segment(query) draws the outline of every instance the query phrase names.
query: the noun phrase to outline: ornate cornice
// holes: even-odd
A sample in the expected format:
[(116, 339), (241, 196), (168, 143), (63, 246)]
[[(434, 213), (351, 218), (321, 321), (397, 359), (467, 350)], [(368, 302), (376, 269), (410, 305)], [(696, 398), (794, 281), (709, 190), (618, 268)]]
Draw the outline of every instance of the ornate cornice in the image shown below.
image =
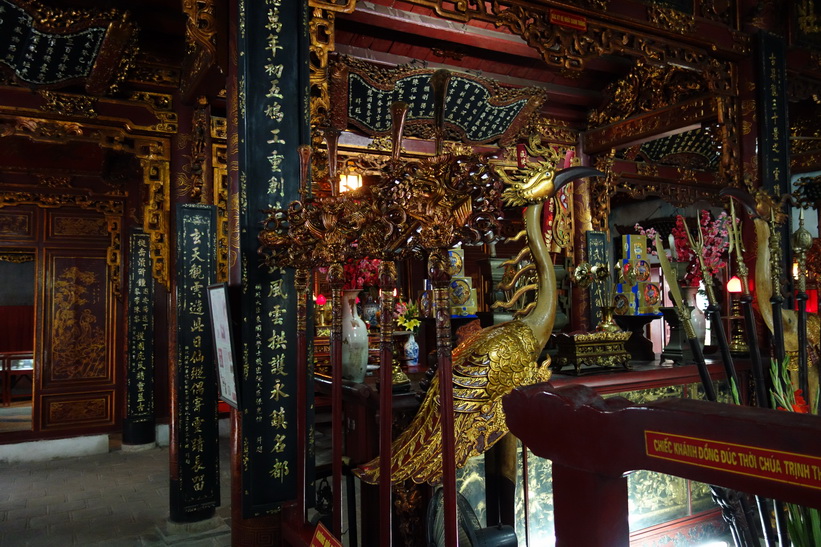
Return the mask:
[(652, 112), (648, 112), (596, 129), (592, 129), (583, 135), (585, 151), (590, 154), (598, 154), (631, 142), (658, 135), (674, 130), (717, 119), (719, 103), (717, 98), (710, 96), (700, 96), (680, 104), (663, 108)]
[(78, 95), (61, 93), (43, 90), (39, 91), (39, 95), (44, 99), (45, 104), (41, 105), (40, 109), (46, 112), (50, 112), (69, 117), (75, 116), (92, 119), (96, 118), (98, 114), (96, 110), (97, 98), (84, 95)]
[(617, 122), (638, 114), (657, 111), (680, 103), (695, 96), (706, 94), (710, 86), (702, 74), (689, 70), (646, 63), (640, 59), (630, 72), (621, 79), (608, 85), (603, 92), (607, 99), (605, 108), (589, 113), (588, 120), (590, 127), (598, 127)]
[(54, 208), (68, 206), (97, 211), (106, 215), (123, 215), (123, 200), (112, 200), (91, 198), (87, 195), (72, 193), (61, 193), (47, 194), (40, 192), (23, 192), (9, 191), (0, 193), (0, 208), (8, 206), (25, 205), (34, 205), (45, 208)]
[(665, 28), (682, 35), (687, 35), (693, 32), (696, 25), (695, 16), (681, 12), (677, 10), (661, 6), (648, 6), (647, 10), (648, 16), (648, 20), (660, 28)]

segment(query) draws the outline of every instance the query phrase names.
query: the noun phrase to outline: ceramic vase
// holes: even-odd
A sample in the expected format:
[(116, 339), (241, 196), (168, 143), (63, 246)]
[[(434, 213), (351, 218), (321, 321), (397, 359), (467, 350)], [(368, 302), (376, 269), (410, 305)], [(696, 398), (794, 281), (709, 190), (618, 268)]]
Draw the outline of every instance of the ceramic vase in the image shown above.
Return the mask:
[(378, 325), (378, 320), (380, 305), (378, 301), (369, 294), (366, 295), (362, 310), (363, 320), (372, 328), (376, 328)]
[(364, 381), (367, 369), (368, 355), (368, 331), (365, 323), (359, 315), (356, 303), (359, 290), (344, 290), (342, 301), (343, 308), (342, 321), (342, 378), (360, 383)]
[(701, 310), (697, 303), (698, 287), (682, 287), (681, 292), (687, 306), (691, 308), (691, 312), (690, 319), (697, 338), (703, 347), (705, 343), (706, 333), (706, 316), (703, 310)]
[(419, 355), (419, 346), (412, 331), (409, 335), (407, 340), (404, 345), (404, 355), (407, 366), (414, 367), (418, 365)]

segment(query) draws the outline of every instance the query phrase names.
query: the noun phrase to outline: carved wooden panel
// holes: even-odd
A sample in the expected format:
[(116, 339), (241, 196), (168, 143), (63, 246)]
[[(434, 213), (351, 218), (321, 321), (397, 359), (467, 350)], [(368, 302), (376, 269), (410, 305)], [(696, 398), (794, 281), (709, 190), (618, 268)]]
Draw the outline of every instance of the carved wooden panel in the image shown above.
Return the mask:
[(16, 207), (4, 208), (0, 210), (0, 240), (7, 241), (33, 241), (36, 237), (36, 213), (35, 209)]
[(69, 428), (114, 425), (115, 421), (114, 402), (114, 389), (102, 391), (69, 395), (55, 395), (43, 396), (42, 400), (41, 421), (41, 429)]
[(42, 340), (42, 386), (47, 388), (60, 384), (70, 384), (78, 382), (112, 382), (114, 377), (112, 340), (114, 319), (110, 294), (105, 248), (95, 249), (46, 249), (46, 259), (43, 331), (51, 334)]
[(98, 240), (107, 244), (109, 239), (109, 235), (106, 218), (100, 214), (92, 212), (71, 211), (59, 210), (48, 211), (47, 230), (46, 239), (51, 241), (66, 240)]

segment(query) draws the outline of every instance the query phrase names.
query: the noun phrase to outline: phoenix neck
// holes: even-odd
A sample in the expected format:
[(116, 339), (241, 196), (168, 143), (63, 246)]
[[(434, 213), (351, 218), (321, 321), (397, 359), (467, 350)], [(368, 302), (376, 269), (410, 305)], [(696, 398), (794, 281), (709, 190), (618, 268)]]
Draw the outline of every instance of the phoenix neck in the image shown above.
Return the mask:
[(537, 299), (536, 306), (521, 320), (531, 328), (540, 349), (546, 344), (552, 331), (555, 319), (557, 305), (556, 296), (556, 279), (552, 261), (541, 228), (541, 221), (544, 202), (527, 207), (524, 216), (526, 232), (533, 261), (535, 265), (537, 274)]

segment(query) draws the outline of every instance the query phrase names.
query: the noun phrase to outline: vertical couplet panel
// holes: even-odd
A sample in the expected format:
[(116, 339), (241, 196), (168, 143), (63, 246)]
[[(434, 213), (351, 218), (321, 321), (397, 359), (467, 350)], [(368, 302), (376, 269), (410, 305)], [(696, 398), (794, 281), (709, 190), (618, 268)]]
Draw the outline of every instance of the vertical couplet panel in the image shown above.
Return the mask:
[(178, 522), (201, 520), (219, 504), (218, 398), (207, 292), (207, 287), (214, 282), (216, 275), (216, 221), (215, 206), (180, 204), (177, 208), (176, 270), (176, 299), (177, 321), (175, 381), (173, 413), (177, 457), (171, 462), (177, 469), (172, 469), (170, 512), (171, 520)]
[(299, 166), (297, 146), (309, 143), (308, 124), (308, 3), (301, 0), (282, 0), (274, 2), (256, 2), (240, 0), (238, 45), (239, 163), (241, 289), (242, 417), (242, 514), (247, 518), (275, 513), (282, 501), (297, 499), (297, 443), (307, 442), (297, 435), (297, 412), (307, 411), (297, 408), (296, 342), (297, 334), (294, 270), (289, 268), (269, 270), (260, 267), (258, 237), (265, 210), (285, 207), (298, 198)]

